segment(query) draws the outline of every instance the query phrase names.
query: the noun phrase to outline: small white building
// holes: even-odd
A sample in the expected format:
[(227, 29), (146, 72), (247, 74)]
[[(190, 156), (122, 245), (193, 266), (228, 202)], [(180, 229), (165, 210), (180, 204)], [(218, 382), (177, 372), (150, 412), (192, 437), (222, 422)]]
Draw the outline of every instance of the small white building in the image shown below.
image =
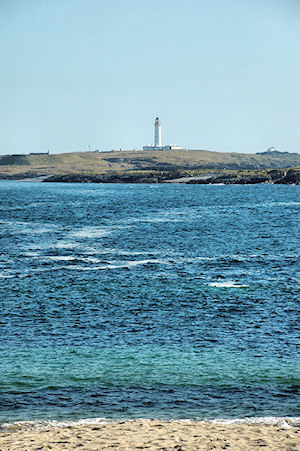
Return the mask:
[(163, 146), (162, 149), (165, 150), (181, 150), (181, 147), (176, 145), (165, 145), (167, 146)]

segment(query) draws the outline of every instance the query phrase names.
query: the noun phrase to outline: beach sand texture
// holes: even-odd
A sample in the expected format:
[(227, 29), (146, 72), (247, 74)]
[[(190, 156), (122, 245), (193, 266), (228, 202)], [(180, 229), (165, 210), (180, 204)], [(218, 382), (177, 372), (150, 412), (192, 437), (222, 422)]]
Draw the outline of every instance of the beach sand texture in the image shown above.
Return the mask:
[(300, 430), (299, 426), (255, 424), (217, 424), (205, 422), (181, 421), (137, 420), (131, 421), (105, 423), (62, 425), (42, 425), (33, 427), (31, 423), (15, 424), (3, 427), (0, 431), (0, 451), (27, 450), (73, 450), (77, 449), (93, 451), (98, 450), (175, 450), (179, 451), (204, 450), (221, 450), (226, 449), (238, 451), (243, 450), (256, 450), (260, 449), (281, 451), (293, 451), (300, 450)]

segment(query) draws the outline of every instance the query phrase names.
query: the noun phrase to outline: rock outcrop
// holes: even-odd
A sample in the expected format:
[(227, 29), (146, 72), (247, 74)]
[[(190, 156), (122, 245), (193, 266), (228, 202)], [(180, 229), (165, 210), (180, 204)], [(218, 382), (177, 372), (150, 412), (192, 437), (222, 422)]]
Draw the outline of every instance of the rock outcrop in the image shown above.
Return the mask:
[(55, 175), (45, 178), (43, 182), (88, 183), (163, 183), (174, 180), (179, 183), (196, 184), (261, 184), (265, 183), (286, 184), (291, 184), (300, 185), (300, 168), (293, 168), (288, 170), (281, 170), (253, 171), (249, 172), (245, 171), (236, 171), (232, 173), (219, 174), (215, 174), (191, 177), (183, 177), (182, 180), (178, 179), (179, 174), (178, 171), (171, 171), (131, 172), (112, 172), (98, 175), (84, 174), (73, 174)]

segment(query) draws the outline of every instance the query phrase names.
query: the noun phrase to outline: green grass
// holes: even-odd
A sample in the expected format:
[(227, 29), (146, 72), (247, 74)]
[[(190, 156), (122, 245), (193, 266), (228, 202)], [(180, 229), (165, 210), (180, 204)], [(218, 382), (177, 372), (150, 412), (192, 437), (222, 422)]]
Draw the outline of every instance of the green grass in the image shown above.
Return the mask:
[(166, 151), (121, 151), (105, 153), (84, 152), (49, 155), (29, 155), (21, 158), (18, 164), (18, 156), (10, 160), (7, 156), (0, 157), (0, 175), (14, 176), (18, 174), (33, 173), (45, 175), (56, 175), (77, 173), (90, 175), (105, 174), (112, 172), (135, 171), (184, 171), (182, 176), (197, 175), (206, 172), (240, 170), (261, 170), (269, 168), (285, 168), (293, 166), (300, 166), (300, 155), (284, 153), (263, 154), (222, 153), (203, 150), (170, 150)]

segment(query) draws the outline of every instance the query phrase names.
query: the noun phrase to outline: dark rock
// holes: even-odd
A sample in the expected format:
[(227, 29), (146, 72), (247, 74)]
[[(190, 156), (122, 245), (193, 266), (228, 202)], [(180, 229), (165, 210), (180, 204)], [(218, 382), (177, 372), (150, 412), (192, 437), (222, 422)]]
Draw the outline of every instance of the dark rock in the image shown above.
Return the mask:
[[(172, 170), (173, 171), (125, 172), (111, 172), (104, 174), (97, 175), (77, 174), (72, 174), (54, 175), (46, 178), (42, 182), (87, 183), (163, 183), (170, 180), (179, 178), (183, 176), (183, 172)], [(264, 174), (260, 173), (256, 174), (243, 173), (238, 172), (234, 174), (214, 175), (202, 178), (200, 177), (190, 178), (184, 183), (191, 184), (254, 184), (267, 183), (300, 184), (300, 169), (291, 169), (286, 172), (283, 170), (269, 170)]]
[(286, 175), (280, 179), (279, 179), (273, 182), (276, 184), (291, 184), (300, 185), (300, 168), (294, 168), (296, 169), (291, 169), (287, 171)]
[(231, 174), (215, 177), (211, 177), (205, 180), (190, 180), (186, 183), (191, 184), (253, 184), (264, 183), (270, 181), (270, 178), (266, 175), (250, 175)]
[(235, 184), (254, 184), (265, 183), (270, 181), (269, 177), (265, 175), (252, 175), (254, 176), (248, 175), (250, 176), (245, 176), (237, 177), (237, 179), (233, 179), (232, 183)]
[(268, 176), (270, 177), (272, 181), (274, 181), (280, 179), (285, 176), (286, 171), (278, 169), (275, 169), (267, 171)]

